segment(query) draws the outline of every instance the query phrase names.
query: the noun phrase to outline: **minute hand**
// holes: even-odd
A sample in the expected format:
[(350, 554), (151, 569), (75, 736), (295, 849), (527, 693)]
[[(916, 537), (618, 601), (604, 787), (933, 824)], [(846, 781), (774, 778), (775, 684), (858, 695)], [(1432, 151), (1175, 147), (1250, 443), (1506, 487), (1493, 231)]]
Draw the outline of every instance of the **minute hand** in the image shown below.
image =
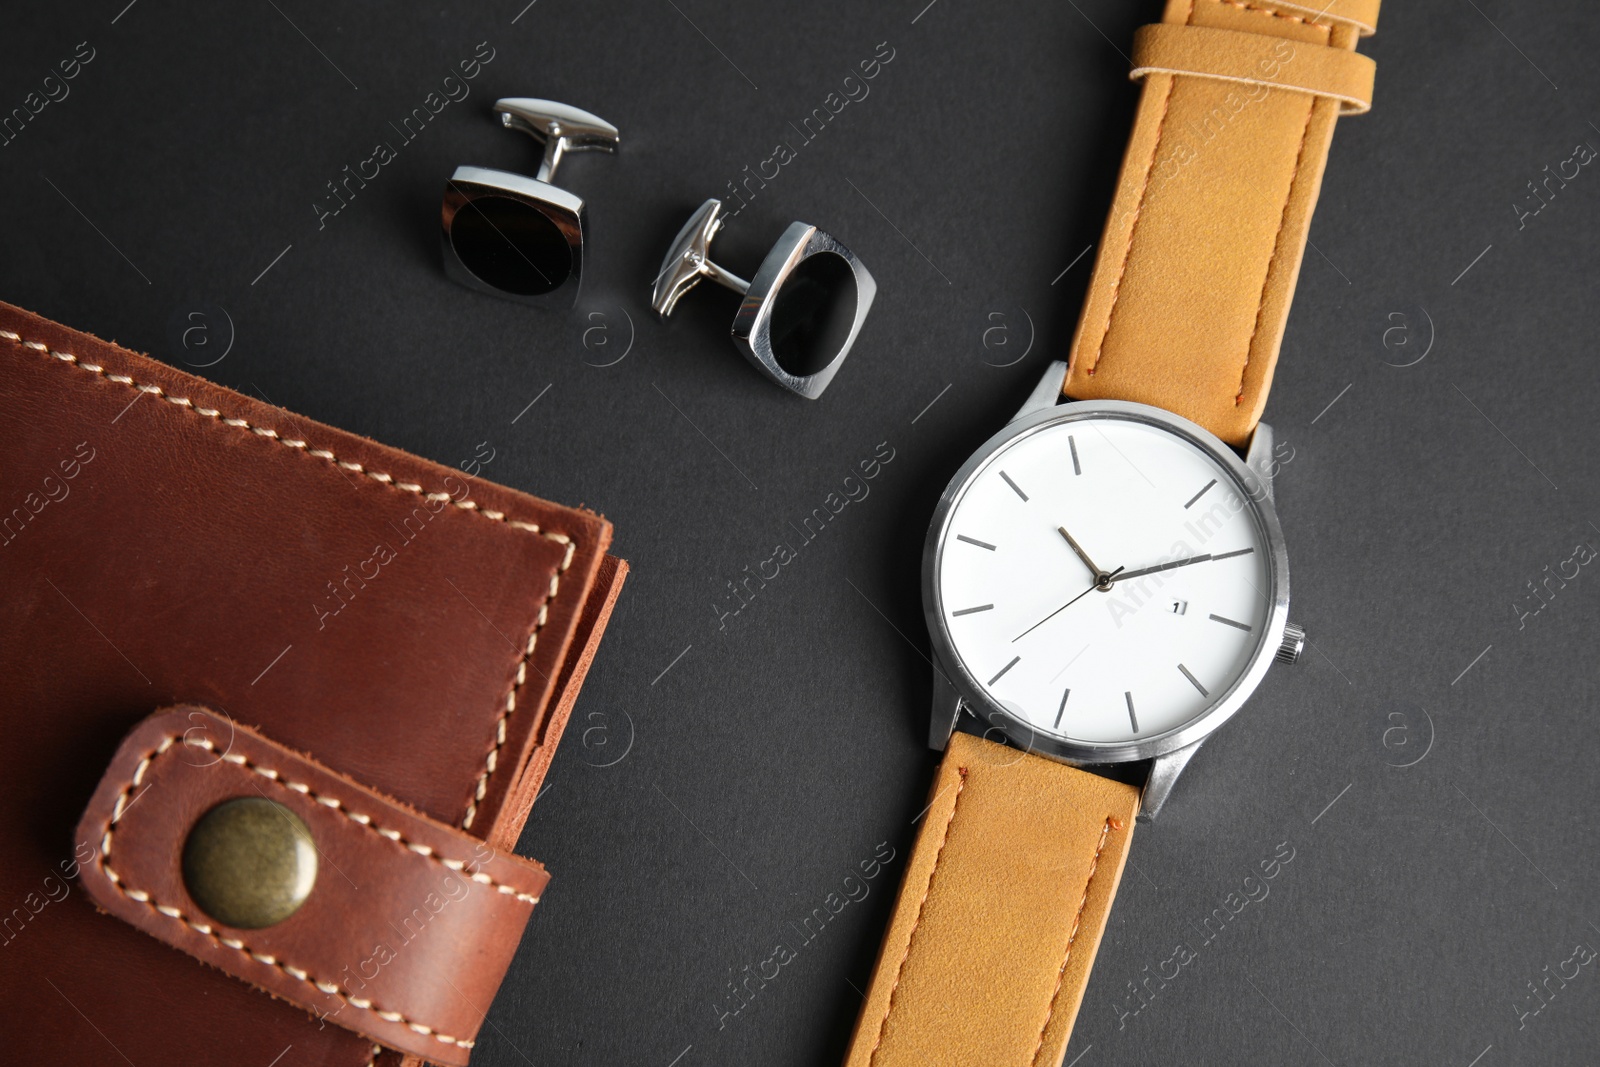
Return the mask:
[(1116, 581), (1123, 581), (1163, 571), (1210, 560), (1214, 557), (1210, 554), (1203, 554), (1130, 571), (1125, 571), (1116, 577)]

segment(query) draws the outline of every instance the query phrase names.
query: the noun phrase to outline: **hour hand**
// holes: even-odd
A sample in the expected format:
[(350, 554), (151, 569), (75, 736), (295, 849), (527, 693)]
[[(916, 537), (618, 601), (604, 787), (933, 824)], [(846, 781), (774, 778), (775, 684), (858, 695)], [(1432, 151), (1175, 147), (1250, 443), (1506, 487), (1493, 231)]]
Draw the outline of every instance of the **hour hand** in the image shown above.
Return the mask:
[(1058, 531), (1067, 542), (1074, 552), (1091, 572), (1097, 584), (1102, 583), (1105, 579), (1105, 572), (1095, 564), (1064, 526), (1059, 526)]

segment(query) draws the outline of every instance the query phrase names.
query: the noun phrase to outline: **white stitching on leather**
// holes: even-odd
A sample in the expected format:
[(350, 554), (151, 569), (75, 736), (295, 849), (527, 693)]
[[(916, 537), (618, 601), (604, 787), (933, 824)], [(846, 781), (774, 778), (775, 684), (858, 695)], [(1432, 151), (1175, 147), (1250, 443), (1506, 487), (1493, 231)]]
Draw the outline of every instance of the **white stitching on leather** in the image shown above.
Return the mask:
[(44, 343), (25, 340), (14, 331), (0, 330), (0, 337), (73, 365), (110, 380), (156, 396), (178, 407), (270, 439), (374, 480), (435, 502), (446, 501), (459, 508), (528, 532), (534, 533), (563, 545), (566, 549), (518, 663), (515, 676), (506, 693), (496, 726), (494, 743), (487, 755), (461, 823), (463, 829), (469, 829), (478, 811), (478, 804), (486, 797), (489, 780), (497, 766), (499, 752), (506, 741), (506, 721), (516, 709), (517, 695), (526, 680), (526, 668), (534, 654), (538, 636), (548, 618), (548, 607), (557, 595), (561, 575), (570, 567), (577, 545), (567, 534), (544, 530), (537, 524), (507, 518), (503, 512), (480, 509), (476, 501), (456, 500), (448, 493), (428, 493), (417, 483), (397, 482), (387, 473), (371, 471), (359, 463), (339, 459), (329, 450), (308, 448), (305, 440), (283, 438), (273, 429), (254, 426), (244, 419), (222, 417), (217, 409), (197, 407), (188, 398), (174, 397), (158, 385), (136, 383), (130, 376), (107, 373), (103, 366), (82, 362), (76, 355), (52, 349)]
[[(453, 871), (463, 871), (467, 862), (458, 860), (447, 861), (430, 846), (410, 841), (398, 831), (375, 825), (370, 816), (350, 811), (340, 799), (313, 791), (309, 785), (285, 779), (276, 770), (259, 766), (242, 754), (231, 752), (218, 753), (215, 743), (205, 738), (184, 738), (183, 745), (217, 753), (221, 759), (239, 766), (337, 811), (353, 822), (412, 852), (431, 860)], [(473, 881), (492, 886), (500, 893), (514, 896), (517, 900), (531, 905), (538, 903), (540, 896), (523, 892), (495, 880), (491, 876), (480, 872), (469, 875)], [(126, 809), (125, 798), (136, 787), (131, 780), (115, 803), (111, 823), (115, 824)], [(142, 778), (150, 763), (170, 746), (164, 746), (142, 760), (135, 773), (135, 778)]]
[[(473, 1049), (475, 1042), (446, 1035), (394, 1012), (375, 1008), (370, 1000), (353, 996), (336, 984), (314, 978), (306, 971), (283, 962), (270, 955), (252, 951), (242, 940), (220, 936), (208, 925), (191, 920), (177, 908), (155, 903), (145, 891), (126, 888), (110, 865), (114, 828), (127, 808), (125, 801), (154, 760), (171, 749), (178, 736), (170, 734), (142, 758), (130, 780), (120, 793), (101, 844), (99, 866), (119, 893), (227, 947), (358, 1008), (375, 1014), (387, 1021), (405, 1025), (414, 1032), (434, 1037), (439, 1042), (465, 1049)], [(324, 799), (304, 785), (280, 780), (276, 772), (269, 774), (238, 753), (222, 753), (222, 758), (326, 803)], [(494, 886), (500, 892), (530, 904), (537, 902), (538, 896), (519, 893), (513, 888), (497, 882), (481, 873), (470, 875), (473, 881)], [(355, 822), (403, 845), (407, 844), (400, 835), (371, 826), (370, 819), (357, 819), (336, 800), (331, 805)], [(216, 752), (215, 744), (206, 739), (184, 739), (184, 745)], [(429, 858), (444, 864), (430, 850)], [(451, 865), (452, 870), (462, 869)]]
[[(1312, 18), (1308, 18), (1281, 13), (1272, 8), (1259, 6), (1239, 0), (1219, 0), (1220, 3), (1233, 7), (1263, 14), (1263, 15), (1283, 20), (1302, 23), (1328, 31), (1331, 27)], [(1351, 25), (1360, 25), (1352, 22)]]

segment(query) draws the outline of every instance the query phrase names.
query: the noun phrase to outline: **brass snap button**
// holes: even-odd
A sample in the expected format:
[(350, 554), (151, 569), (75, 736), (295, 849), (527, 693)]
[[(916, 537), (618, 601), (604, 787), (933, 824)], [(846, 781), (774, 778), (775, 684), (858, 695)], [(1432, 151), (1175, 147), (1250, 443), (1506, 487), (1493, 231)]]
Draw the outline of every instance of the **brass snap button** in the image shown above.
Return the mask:
[(318, 855), (309, 829), (293, 811), (281, 804), (262, 797), (244, 797), (223, 802), (206, 813), (189, 832), (182, 858), (183, 879), (190, 896), (207, 915), (222, 923), (241, 929), (260, 929), (280, 922), (295, 912), (310, 895), (317, 876)]

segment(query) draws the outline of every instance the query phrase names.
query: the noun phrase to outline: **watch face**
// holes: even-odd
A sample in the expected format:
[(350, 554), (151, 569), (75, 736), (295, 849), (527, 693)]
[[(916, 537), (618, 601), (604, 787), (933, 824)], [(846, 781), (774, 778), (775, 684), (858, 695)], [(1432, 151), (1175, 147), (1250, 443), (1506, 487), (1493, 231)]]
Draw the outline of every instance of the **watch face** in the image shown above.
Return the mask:
[(1182, 419), (1138, 405), (1101, 402), (1061, 408), (978, 456), (948, 494), (929, 575), (929, 614), (976, 710), (1000, 709), (1013, 739), (1033, 747), (1066, 746), (1068, 755), (1122, 759), (1150, 755), (1148, 741), (1184, 733), (1228, 703), (1229, 714), (1261, 677), (1286, 615), (1287, 578), (1276, 521), (1262, 484), (1222, 444)]

